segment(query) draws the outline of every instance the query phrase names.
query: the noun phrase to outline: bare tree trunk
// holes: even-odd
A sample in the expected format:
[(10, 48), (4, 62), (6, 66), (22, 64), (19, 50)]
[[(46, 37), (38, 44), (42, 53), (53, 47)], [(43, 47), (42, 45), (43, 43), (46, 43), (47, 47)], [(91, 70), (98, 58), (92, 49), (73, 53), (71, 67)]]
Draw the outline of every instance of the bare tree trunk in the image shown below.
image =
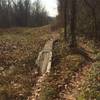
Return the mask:
[(90, 3), (86, 0), (84, 0), (85, 4), (91, 9), (94, 22), (94, 26), (93, 24), (94, 28), (94, 35), (93, 36), (95, 40), (98, 36), (97, 35), (97, 25), (96, 12), (95, 14), (96, 10), (94, 5), (94, 7), (92, 6), (90, 5), (92, 4), (88, 4)]
[(64, 5), (64, 37), (66, 42), (67, 40), (66, 41), (67, 38), (67, 5), (66, 7), (67, 3), (67, 0), (65, 0)]
[(70, 24), (71, 34), (70, 32), (71, 39), (70, 44), (70, 48), (76, 48), (77, 44), (76, 39), (75, 29), (76, 25), (76, 4), (77, 0), (71, 0), (71, 20)]
[(96, 16), (95, 9), (92, 10), (92, 15), (94, 19), (94, 36), (96, 40), (97, 37), (97, 21)]

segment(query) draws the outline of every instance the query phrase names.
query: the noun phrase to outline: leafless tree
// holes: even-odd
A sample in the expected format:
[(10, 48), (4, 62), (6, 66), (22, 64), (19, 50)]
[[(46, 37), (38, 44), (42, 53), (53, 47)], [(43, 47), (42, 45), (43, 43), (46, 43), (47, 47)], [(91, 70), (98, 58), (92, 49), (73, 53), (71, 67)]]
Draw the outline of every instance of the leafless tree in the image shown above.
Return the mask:
[(0, 0), (0, 27), (8, 27), (23, 26), (21, 27), (28, 26), (40, 26), (48, 24), (49, 20), (48, 22), (49, 18), (48, 15), (44, 7), (42, 7), (42, 5), (40, 1), (41, 0), (37, 0), (33, 5), (31, 1), (32, 0)]

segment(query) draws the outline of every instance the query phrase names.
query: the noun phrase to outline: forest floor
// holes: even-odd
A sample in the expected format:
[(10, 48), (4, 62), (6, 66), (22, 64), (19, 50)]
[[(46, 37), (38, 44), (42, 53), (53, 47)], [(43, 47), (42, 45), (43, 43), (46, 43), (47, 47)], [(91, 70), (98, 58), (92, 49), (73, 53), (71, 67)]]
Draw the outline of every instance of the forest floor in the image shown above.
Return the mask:
[[(100, 100), (100, 48), (99, 46), (95, 46), (93, 41), (89, 39), (87, 39), (83, 36), (84, 37), (79, 37), (78, 44), (82, 51), (86, 53), (89, 59), (90, 58), (94, 60), (90, 61), (92, 60), (89, 60), (80, 53), (73, 53), (69, 50), (68, 45), (67, 46), (62, 38), (59, 39), (60, 40), (55, 41), (53, 49), (53, 59), (51, 72), (47, 79), (45, 80), (44, 81), (42, 85), (42, 89), (39, 100)], [(62, 37), (62, 33), (61, 36)]]
[(27, 97), (31, 95), (32, 95), (31, 91), (34, 86), (35, 86), (37, 78), (38, 78), (38, 68), (35, 63), (39, 53), (43, 47), (46, 41), (51, 38), (51, 33), (48, 25), (44, 27), (36, 28), (16, 28), (0, 29), (0, 100), (27, 100)]
[[(60, 39), (54, 42), (53, 51), (52, 66), (50, 74), (46, 76), (43, 80), (41, 84), (41, 92), (40, 90), (39, 100), (100, 100), (100, 47), (98, 46), (94, 46), (94, 42), (91, 40), (87, 39), (83, 36), (84, 37), (79, 37), (78, 42), (79, 47), (80, 47), (84, 48), (82, 50), (88, 54), (88, 56), (94, 60), (94, 62), (89, 61), (80, 54), (74, 53), (73, 53), (68, 49), (68, 45), (66, 44), (65, 43), (63, 38), (62, 37), (63, 36), (61, 31), (57, 32), (54, 33), (60, 33), (61, 37)], [(0, 100), (27, 100), (28, 97), (32, 96), (32, 92), (36, 85), (37, 81), (40, 76), (38, 74), (38, 68), (35, 63), (36, 60), (39, 52), (41, 51), (45, 44), (47, 40), (48, 40), (52, 37), (52, 33), (50, 30), (49, 26), (45, 26), (47, 27), (35, 28), (18, 28), (4, 29), (6, 30), (0, 29)]]

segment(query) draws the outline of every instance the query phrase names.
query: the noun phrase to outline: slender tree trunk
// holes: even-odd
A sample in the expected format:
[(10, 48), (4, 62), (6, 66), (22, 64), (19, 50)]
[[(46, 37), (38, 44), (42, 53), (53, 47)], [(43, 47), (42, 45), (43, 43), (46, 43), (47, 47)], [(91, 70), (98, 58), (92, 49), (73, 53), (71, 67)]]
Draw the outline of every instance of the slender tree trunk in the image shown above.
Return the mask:
[(95, 40), (96, 40), (98, 36), (97, 31), (97, 22), (95, 10), (94, 8), (92, 11), (93, 16), (92, 14), (94, 21), (94, 34)]
[(67, 3), (67, 0), (65, 0), (64, 5), (64, 36), (66, 42), (67, 40), (67, 5), (66, 7)]
[(71, 20), (70, 24), (71, 34), (70, 32), (71, 39), (70, 44), (70, 48), (76, 48), (77, 44), (76, 39), (75, 29), (76, 25), (76, 6), (77, 0), (71, 0)]
[(94, 32), (94, 35), (93, 36), (95, 41), (96, 41), (98, 36), (97, 29), (97, 23), (96, 12), (95, 5), (94, 7), (90, 5), (92, 4), (88, 4), (90, 3), (86, 0), (84, 0), (85, 3), (91, 10), (94, 22), (93, 28)]

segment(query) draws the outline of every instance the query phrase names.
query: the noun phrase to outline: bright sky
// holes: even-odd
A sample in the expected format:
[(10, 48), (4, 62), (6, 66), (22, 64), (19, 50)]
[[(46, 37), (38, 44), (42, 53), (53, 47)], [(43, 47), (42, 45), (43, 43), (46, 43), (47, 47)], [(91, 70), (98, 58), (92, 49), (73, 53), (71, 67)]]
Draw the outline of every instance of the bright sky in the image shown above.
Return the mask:
[[(58, 14), (57, 9), (57, 0), (41, 0), (41, 2), (46, 9), (49, 15), (50, 16), (54, 17)], [(36, 0), (31, 0), (34, 1)]]

